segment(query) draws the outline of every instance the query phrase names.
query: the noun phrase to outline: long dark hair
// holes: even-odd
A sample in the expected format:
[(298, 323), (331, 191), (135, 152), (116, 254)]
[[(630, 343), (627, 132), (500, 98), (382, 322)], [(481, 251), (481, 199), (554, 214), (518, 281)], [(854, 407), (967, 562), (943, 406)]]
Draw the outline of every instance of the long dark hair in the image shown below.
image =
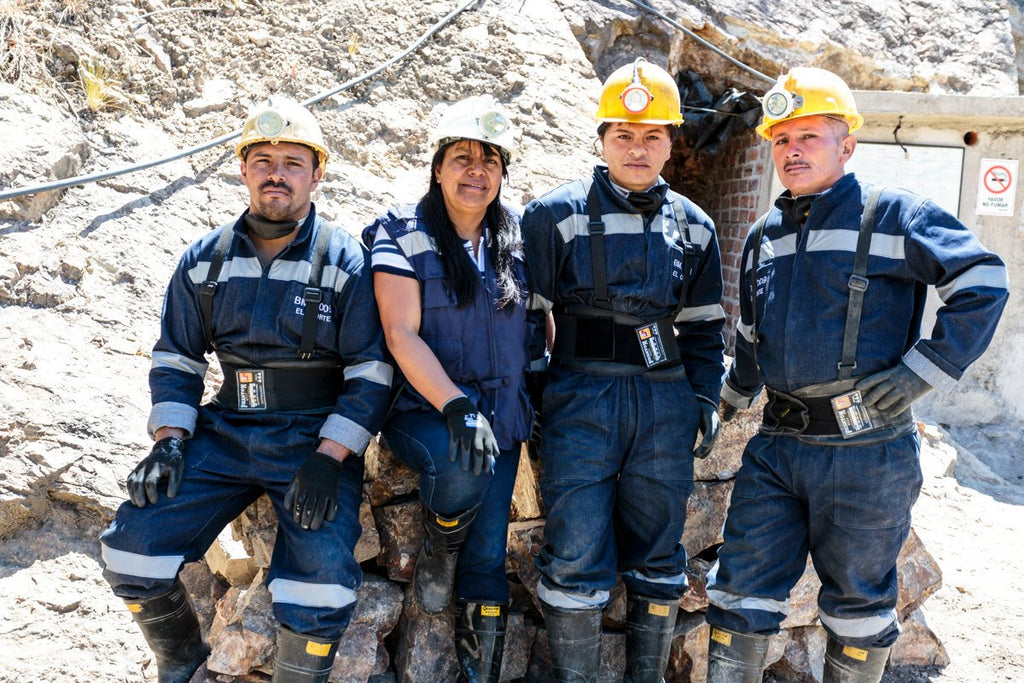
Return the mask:
[[(443, 266), (447, 283), (455, 295), (458, 308), (463, 308), (471, 302), (480, 284), (479, 272), (467, 253), (447, 212), (441, 187), (436, 178), (436, 168), (442, 164), (448, 144), (436, 151), (431, 161), (429, 187), (419, 204), (427, 232), (436, 244)], [(486, 210), (484, 219), (492, 239), (486, 249), (495, 270), (500, 295), (497, 304), (498, 309), (524, 300), (524, 287), (517, 274), (515, 254), (522, 249), (518, 219), (500, 202), (500, 189)], [(487, 156), (497, 156), (501, 159), (503, 179), (507, 179), (507, 166), (498, 149), (485, 143), (481, 143)]]

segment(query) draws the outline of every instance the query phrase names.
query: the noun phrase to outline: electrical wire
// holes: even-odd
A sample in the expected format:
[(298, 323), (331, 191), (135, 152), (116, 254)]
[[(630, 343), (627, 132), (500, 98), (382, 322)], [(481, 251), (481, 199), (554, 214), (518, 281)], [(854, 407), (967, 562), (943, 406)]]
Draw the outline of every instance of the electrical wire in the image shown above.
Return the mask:
[[(0, 191), (0, 200), (11, 199), (27, 195), (56, 190), (106, 179), (142, 170), (190, 156), (222, 144), (240, 136), (241, 129), (221, 136), (203, 144), (160, 158), (126, 167), (79, 176), (34, 186)], [(459, 15), (480, 0), (467, 0), (432, 26), (404, 51), (362, 75), (346, 82), (333, 89), (304, 101), (303, 105), (307, 107), (350, 88), (372, 77), (416, 51), (432, 36), (450, 23)]]
[(776, 80), (741, 62), (685, 27), (681, 24), (660, 11), (644, 3), (637, 0), (625, 0), (633, 5), (660, 18), (704, 46), (731, 63), (757, 77), (774, 84)]
[[(65, 179), (29, 187), (0, 191), (0, 200), (6, 200), (28, 195), (57, 190), (77, 185), (81, 185), (135, 172), (181, 159), (220, 145), (241, 135), (240, 129), (197, 146), (157, 159), (125, 167)], [(360, 76), (345, 82), (335, 88), (305, 100), (302, 104), (307, 107), (353, 87), (369, 79), (415, 52), (432, 36), (479, 0), (467, 0), (457, 7), (431, 27), (404, 51)], [(658, 10), (638, 0), (626, 0), (637, 7), (660, 18), (736, 66), (768, 82), (775, 83), (774, 79), (739, 61)]]

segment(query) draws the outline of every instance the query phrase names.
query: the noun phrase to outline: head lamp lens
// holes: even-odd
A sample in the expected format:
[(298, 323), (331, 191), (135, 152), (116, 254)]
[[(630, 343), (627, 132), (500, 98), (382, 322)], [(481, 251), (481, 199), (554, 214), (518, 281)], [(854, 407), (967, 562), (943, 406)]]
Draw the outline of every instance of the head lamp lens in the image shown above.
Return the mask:
[(647, 88), (642, 85), (632, 84), (622, 92), (621, 97), (623, 104), (627, 111), (635, 114), (644, 111), (653, 99)]
[(496, 137), (508, 130), (509, 123), (506, 117), (500, 111), (488, 111), (479, 118), (478, 125), (481, 132), (486, 138), (491, 138)]
[(265, 111), (259, 115), (256, 121), (256, 127), (260, 134), (269, 137), (276, 137), (281, 133), (285, 125), (283, 118), (276, 111)]

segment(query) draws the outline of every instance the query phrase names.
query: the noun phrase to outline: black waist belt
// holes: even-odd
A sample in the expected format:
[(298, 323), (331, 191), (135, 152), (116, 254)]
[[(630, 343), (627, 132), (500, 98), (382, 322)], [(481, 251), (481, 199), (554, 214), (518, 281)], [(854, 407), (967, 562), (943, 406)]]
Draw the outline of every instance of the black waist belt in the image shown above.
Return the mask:
[(556, 331), (552, 357), (578, 361), (601, 361), (635, 365), (648, 368), (666, 368), (680, 364), (680, 353), (675, 337), (672, 317), (668, 317), (652, 322), (625, 323), (616, 321), (612, 316), (582, 316), (555, 312), (554, 317)]
[[(858, 378), (837, 382), (831, 382), (802, 389), (800, 397), (767, 388), (767, 401), (763, 414), (763, 431), (774, 434), (782, 434), (816, 436), (841, 436), (842, 432), (831, 399), (852, 389)], [(912, 412), (908, 410), (890, 421), (873, 407), (867, 407), (873, 427), (866, 433), (876, 432), (884, 429), (902, 427), (913, 422)]]
[(805, 398), (799, 399), (790, 395), (767, 389), (767, 400), (763, 415), (763, 425), (773, 433), (785, 434), (824, 435), (840, 435), (841, 431), (832, 408), (831, 401), (828, 397)]
[(219, 405), (243, 412), (268, 411), (303, 411), (330, 410), (335, 404), (344, 382), (343, 369), (331, 361), (290, 361), (286, 364), (280, 362), (281, 367), (248, 365), (231, 361), (243, 359), (226, 360), (222, 355), (221, 362), (224, 379), (215, 399)]

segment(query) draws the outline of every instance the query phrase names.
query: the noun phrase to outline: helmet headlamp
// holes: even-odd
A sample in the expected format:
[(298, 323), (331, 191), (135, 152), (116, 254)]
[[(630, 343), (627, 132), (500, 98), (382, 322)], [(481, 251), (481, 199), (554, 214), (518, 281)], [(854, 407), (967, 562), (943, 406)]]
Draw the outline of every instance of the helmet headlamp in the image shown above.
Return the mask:
[(490, 110), (481, 115), (478, 120), (478, 125), (481, 133), (486, 139), (497, 137), (506, 132), (509, 127), (509, 122), (506, 116), (501, 112), (497, 110)]
[(437, 127), (431, 136), (431, 146), (435, 153), (450, 144), (459, 140), (474, 140), (496, 148), (500, 153), (506, 164), (510, 163), (514, 149), (514, 126), (507, 109), (502, 106), (492, 95), (479, 95), (466, 98), (446, 107)]
[(764, 97), (762, 103), (762, 107), (766, 116), (772, 119), (782, 119), (788, 117), (803, 106), (803, 97), (796, 93), (791, 92), (785, 88), (784, 84), (778, 82)]
[(853, 94), (848, 85), (835, 73), (815, 67), (794, 67), (789, 73), (781, 76), (762, 98), (763, 118), (755, 131), (768, 142), (772, 139), (771, 132), (774, 126), (794, 119), (819, 115), (844, 120), (851, 134), (863, 125), (863, 118), (857, 109)]
[(285, 121), (278, 112), (272, 110), (268, 110), (261, 113), (256, 120), (255, 125), (260, 134), (271, 139), (280, 135), (285, 126)]
[(238, 141), (235, 146), (235, 155), (244, 162), (247, 151), (254, 145), (265, 142), (270, 144), (291, 143), (303, 145), (312, 149), (317, 156), (318, 165), (324, 168), (330, 155), (321, 130), (316, 120), (308, 109), (293, 99), (275, 94), (251, 108), (244, 124)]
[(643, 58), (639, 58), (634, 62), (632, 79), (629, 85), (620, 93), (620, 98), (625, 109), (632, 114), (638, 114), (644, 111), (653, 100), (653, 96), (650, 91), (641, 80), (639, 71), (641, 61), (646, 62)]

